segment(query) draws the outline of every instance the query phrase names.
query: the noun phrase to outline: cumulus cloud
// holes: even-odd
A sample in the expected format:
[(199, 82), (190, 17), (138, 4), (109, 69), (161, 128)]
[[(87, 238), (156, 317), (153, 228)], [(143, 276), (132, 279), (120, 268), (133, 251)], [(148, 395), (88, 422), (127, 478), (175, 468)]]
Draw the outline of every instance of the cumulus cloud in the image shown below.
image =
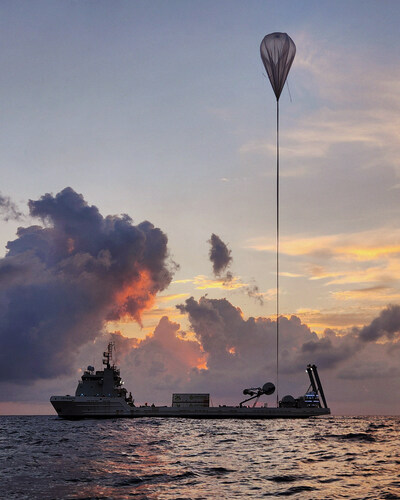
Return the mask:
[(135, 226), (128, 215), (103, 217), (95, 206), (88, 204), (81, 195), (70, 188), (66, 188), (56, 195), (47, 194), (36, 200), (29, 200), (30, 215), (40, 219), (44, 224), (18, 228), (16, 240), (8, 242), (6, 256), (0, 260), (0, 338), (2, 347), (0, 351), (0, 376), (3, 381), (33, 380), (70, 373), (73, 359), (80, 347), (98, 336), (107, 320), (130, 318), (140, 322), (141, 313), (152, 306), (156, 294), (167, 287), (173, 277), (168, 264), (167, 236), (147, 220)]
[(144, 402), (170, 402), (171, 392), (185, 392), (192, 383), (193, 379), (201, 368), (205, 366), (205, 355), (198, 341), (184, 338), (185, 334), (180, 329), (180, 325), (171, 321), (166, 317), (162, 317), (153, 334), (148, 334), (144, 340), (129, 339), (117, 332), (111, 335), (116, 345), (117, 354), (123, 368), (123, 375), (128, 389), (131, 389), (136, 400)]
[[(270, 371), (275, 366), (276, 348), (276, 322), (268, 318), (260, 317), (256, 318), (252, 317), (245, 319), (241, 310), (235, 307), (227, 299), (211, 299), (203, 296), (198, 302), (192, 296), (184, 304), (177, 306), (182, 313), (187, 313), (193, 330), (207, 355), (207, 367), (211, 370), (219, 370), (223, 369), (228, 373), (235, 371), (242, 373), (258, 371), (263, 373)], [(289, 318), (280, 317), (280, 355), (282, 362), (281, 367), (282, 373), (292, 373), (303, 368), (310, 362), (320, 364), (328, 368), (334, 367), (354, 353), (356, 349), (355, 336), (346, 337), (346, 341), (340, 340), (332, 330), (326, 331), (324, 337), (319, 337), (313, 332), (294, 315)]]
[(0, 214), (1, 218), (5, 221), (12, 220), (20, 220), (23, 215), (19, 210), (16, 204), (12, 201), (10, 197), (5, 196), (0, 193)]

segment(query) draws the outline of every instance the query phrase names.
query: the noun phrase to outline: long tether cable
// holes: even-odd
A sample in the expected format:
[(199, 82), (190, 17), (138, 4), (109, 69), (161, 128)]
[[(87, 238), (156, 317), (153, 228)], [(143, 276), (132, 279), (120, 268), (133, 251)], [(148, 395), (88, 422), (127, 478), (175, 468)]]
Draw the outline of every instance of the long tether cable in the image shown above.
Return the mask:
[(279, 196), (280, 192), (279, 185), (279, 101), (277, 98), (277, 173), (276, 196), (277, 205), (276, 212), (276, 379), (277, 383), (276, 392), (277, 408), (279, 405)]

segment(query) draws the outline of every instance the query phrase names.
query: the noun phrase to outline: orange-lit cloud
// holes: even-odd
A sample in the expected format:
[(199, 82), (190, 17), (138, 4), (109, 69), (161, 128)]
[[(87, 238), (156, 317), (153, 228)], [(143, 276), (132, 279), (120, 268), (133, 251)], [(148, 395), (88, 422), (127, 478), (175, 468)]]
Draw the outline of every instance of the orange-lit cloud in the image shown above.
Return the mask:
[(333, 308), (325, 310), (309, 309), (298, 309), (296, 312), (296, 316), (300, 317), (302, 321), (319, 334), (322, 334), (328, 328), (340, 330), (341, 329), (350, 328), (355, 326), (360, 327), (374, 318), (379, 312), (381, 308), (375, 305), (376, 306), (365, 308), (359, 307)]
[(157, 403), (161, 395), (165, 395), (165, 389), (173, 387), (174, 392), (183, 392), (187, 387), (193, 373), (207, 368), (207, 357), (198, 341), (187, 337), (180, 330), (180, 324), (171, 321), (164, 315), (151, 333), (143, 339), (127, 339), (120, 335), (114, 334), (112, 339), (116, 342), (118, 351), (123, 353), (121, 360), (125, 380), (128, 388), (130, 379), (134, 388), (134, 396), (137, 401), (148, 401), (149, 397)]
[(298, 278), (306, 276), (304, 274), (289, 272), (279, 272), (279, 276), (291, 278)]
[[(380, 229), (348, 234), (348, 233), (320, 236), (302, 237), (288, 238), (282, 237), (280, 243), (280, 251), (284, 254), (292, 256), (301, 256), (305, 255), (346, 260), (369, 261), (393, 255), (400, 255), (400, 229), (384, 228)], [(258, 240), (253, 240), (247, 247), (260, 251), (276, 251), (275, 242)]]
[[(307, 237), (297, 236), (290, 238), (284, 236), (281, 240), (281, 277), (307, 280), (302, 285), (307, 292), (301, 297), (301, 301), (294, 305), (293, 310), (300, 310), (307, 306), (313, 309), (317, 306), (333, 310), (337, 302), (337, 312), (342, 310), (344, 300), (356, 305), (370, 318), (367, 307), (376, 306), (381, 307), (389, 303), (397, 303), (400, 299), (400, 229), (389, 227), (360, 232)], [(254, 250), (275, 253), (275, 241), (256, 239), (251, 241), (248, 246)], [(329, 316), (321, 315), (318, 319), (314, 318), (311, 323), (307, 317), (306, 322), (320, 331), (327, 327), (333, 327)], [(288, 308), (287, 301), (292, 300), (293, 294), (281, 303), (281, 307)], [(281, 294), (285, 293), (289, 285), (282, 282)], [(304, 303), (304, 297), (309, 298), (308, 303)], [(311, 299), (315, 305), (311, 305)], [(290, 272), (286, 270), (286, 265)]]
[(179, 280), (173, 281), (173, 284), (192, 284), (195, 290), (220, 290), (233, 292), (237, 291), (244, 294), (253, 299), (261, 305), (263, 304), (264, 299), (271, 297), (271, 290), (265, 292), (261, 292), (255, 283), (247, 283), (241, 280), (240, 277), (230, 274), (221, 278), (215, 278), (211, 279), (204, 275), (198, 275), (191, 279)]
[[(386, 286), (390, 283), (395, 281), (400, 274), (400, 229), (378, 229), (358, 233), (308, 237), (282, 238), (280, 247), (282, 256), (299, 257), (297, 267), (303, 272), (299, 273), (281, 273), (282, 276), (289, 276), (306, 277), (310, 280), (325, 280), (325, 286), (364, 283), (371, 283), (371, 286)], [(260, 251), (275, 252), (275, 245), (269, 241), (254, 240), (248, 244), (250, 248)]]
[[(144, 338), (152, 332), (162, 317), (166, 316), (173, 321), (178, 321), (182, 319), (180, 314), (173, 303), (180, 302), (191, 295), (187, 293), (177, 293), (175, 294), (157, 295), (151, 299), (149, 303), (150, 307), (143, 309), (140, 316), (140, 323), (137, 322), (136, 319), (127, 314), (117, 320), (107, 321), (107, 332), (119, 331), (125, 336), (129, 338), (136, 337), (140, 339)], [(125, 293), (120, 295), (119, 299), (123, 305), (130, 292), (126, 289)], [(167, 304), (172, 303), (172, 305)]]
[(181, 300), (189, 296), (191, 294), (185, 293), (179, 293), (179, 294), (159, 295), (157, 297), (157, 303), (161, 303), (170, 302), (178, 300)]
[[(152, 293), (153, 285), (149, 272), (145, 270), (141, 270), (132, 282), (127, 284), (115, 293), (115, 300), (118, 310), (119, 319), (133, 319), (139, 323), (141, 323), (141, 315), (145, 310), (149, 310), (153, 307), (155, 300), (155, 293)], [(132, 310), (131, 304), (135, 304), (135, 306)]]
[(239, 277), (233, 276), (231, 280), (227, 281), (223, 279), (211, 279), (204, 275), (198, 275), (193, 278), (189, 279), (179, 280), (173, 281), (172, 284), (189, 283), (193, 284), (195, 288), (199, 290), (214, 289), (233, 290), (243, 288), (249, 285), (240, 281)]
[(396, 302), (400, 301), (400, 291), (393, 288), (378, 285), (378, 286), (364, 288), (345, 290), (344, 291), (332, 292), (332, 295), (335, 299), (345, 301), (352, 300), (356, 300), (360, 302), (370, 302), (377, 304), (381, 304), (389, 302), (387, 301)]
[(67, 238), (67, 250), (70, 255), (74, 250), (75, 246), (74, 238)]

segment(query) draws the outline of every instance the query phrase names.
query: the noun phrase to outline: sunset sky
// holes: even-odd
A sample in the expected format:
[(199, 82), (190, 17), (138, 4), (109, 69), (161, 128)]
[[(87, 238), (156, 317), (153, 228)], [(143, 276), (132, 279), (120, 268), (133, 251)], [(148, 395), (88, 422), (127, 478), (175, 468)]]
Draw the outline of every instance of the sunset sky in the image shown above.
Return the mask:
[[(242, 388), (274, 378), (275, 249), (275, 99), (258, 53), (262, 37), (277, 30), (290, 34), (298, 50), (280, 101), (281, 145), (281, 270), (280, 309), (287, 319), (282, 328), (283, 392), (295, 381), (295, 391), (303, 389), (303, 359), (317, 363), (333, 414), (399, 414), (400, 382), (400, 4), (395, 1), (182, 1), (3, 1), (0, 6), (0, 151), (1, 187), (0, 338), (3, 342), (0, 413), (53, 413), (48, 400), (52, 394), (73, 393), (82, 368), (99, 360), (110, 333), (114, 331), (126, 387), (144, 402), (153, 388), (155, 402), (170, 403), (171, 392), (202, 390), (233, 402), (240, 399)], [(211, 234), (217, 235), (230, 251), (229, 276), (215, 276), (209, 255)], [(142, 242), (146, 263), (137, 256), (137, 241)], [(31, 297), (40, 296), (33, 315)]]

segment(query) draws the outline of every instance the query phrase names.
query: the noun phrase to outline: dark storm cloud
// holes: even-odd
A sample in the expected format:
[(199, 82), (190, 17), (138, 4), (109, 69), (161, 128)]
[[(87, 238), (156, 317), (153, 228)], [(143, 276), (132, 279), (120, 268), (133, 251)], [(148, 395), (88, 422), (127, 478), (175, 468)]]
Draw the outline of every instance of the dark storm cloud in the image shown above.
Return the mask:
[(400, 331), (400, 306), (396, 305), (390, 305), (379, 314), (381, 315), (376, 318), (368, 325), (362, 328), (359, 333), (360, 339), (365, 342), (372, 342), (384, 337), (392, 340)]
[(11, 220), (20, 220), (23, 214), (19, 211), (17, 205), (7, 196), (5, 196), (0, 193), (0, 215), (2, 219), (6, 221)]
[(105, 320), (129, 317), (140, 321), (141, 312), (151, 306), (155, 294), (169, 285), (172, 275), (167, 265), (168, 255), (166, 234), (146, 221), (135, 226), (128, 215), (103, 217), (95, 206), (88, 205), (82, 196), (70, 188), (66, 188), (55, 196), (48, 194), (35, 201), (29, 201), (30, 216), (40, 218), (45, 226), (36, 225), (18, 229), (17, 238), (7, 244), (8, 253), (0, 262), (0, 380), (27, 381), (68, 373), (71, 369), (73, 357), (82, 345), (98, 336), (104, 325)]
[[(213, 265), (213, 272), (215, 276), (220, 276), (225, 271), (232, 261), (231, 251), (227, 246), (220, 238), (220, 237), (213, 233), (208, 241), (211, 246), (209, 253), (209, 258)], [(227, 273), (224, 278), (229, 282), (232, 278), (231, 273)]]

